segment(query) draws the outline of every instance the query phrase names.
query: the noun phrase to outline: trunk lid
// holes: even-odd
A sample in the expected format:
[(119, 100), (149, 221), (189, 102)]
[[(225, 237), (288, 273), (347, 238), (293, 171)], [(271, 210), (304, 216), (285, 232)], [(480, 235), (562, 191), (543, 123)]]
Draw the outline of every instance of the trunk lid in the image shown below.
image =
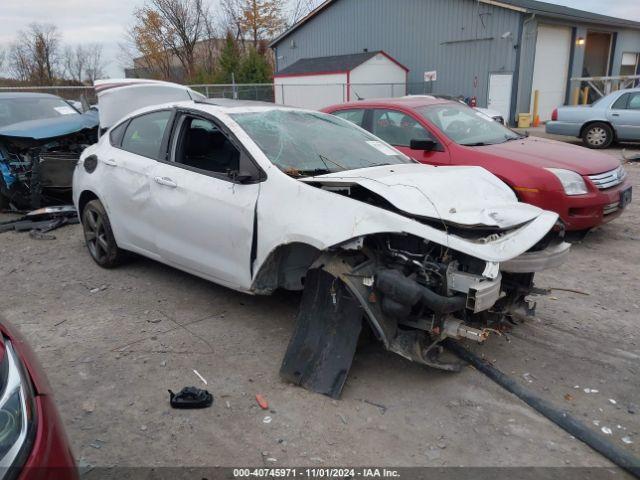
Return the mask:
[(207, 98), (185, 86), (167, 82), (145, 79), (109, 79), (95, 81), (94, 84), (98, 98), (98, 102), (100, 114), (100, 130), (108, 129), (121, 119), (134, 111), (144, 107), (172, 102), (176, 102)]

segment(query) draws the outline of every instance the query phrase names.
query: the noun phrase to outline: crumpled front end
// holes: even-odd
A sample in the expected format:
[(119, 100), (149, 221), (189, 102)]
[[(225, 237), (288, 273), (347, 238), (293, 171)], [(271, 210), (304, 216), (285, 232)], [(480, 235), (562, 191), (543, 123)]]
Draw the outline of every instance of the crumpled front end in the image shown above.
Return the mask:
[(501, 332), (510, 324), (535, 312), (535, 304), (529, 296), (535, 292), (533, 281), (535, 272), (561, 264), (566, 258), (570, 246), (563, 241), (563, 232), (555, 228), (527, 252), (502, 264), (483, 260), (416, 236), (399, 233), (382, 233), (360, 237), (337, 246), (326, 252), (314, 263), (305, 281), (305, 289), (297, 326), (284, 359), (281, 371), (283, 377), (311, 390), (337, 398), (341, 393), (365, 319), (377, 338), (390, 350), (410, 360), (443, 370), (458, 371), (459, 364), (441, 361), (439, 343), (448, 338), (484, 342), (491, 332)]
[(59, 138), (42, 141), (32, 139), (0, 137), (0, 195), (6, 199), (16, 208), (20, 210), (34, 209), (46, 205), (70, 203), (73, 171), (82, 151), (89, 145), (97, 141), (97, 127)]

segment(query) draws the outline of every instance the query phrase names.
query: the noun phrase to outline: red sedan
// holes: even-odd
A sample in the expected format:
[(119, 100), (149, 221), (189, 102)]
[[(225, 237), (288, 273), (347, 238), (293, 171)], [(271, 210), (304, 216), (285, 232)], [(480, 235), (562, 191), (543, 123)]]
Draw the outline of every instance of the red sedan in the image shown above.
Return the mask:
[(0, 319), (0, 477), (18, 478), (22, 480), (77, 479), (78, 475), (74, 460), (64, 429), (53, 400), (51, 389), (32, 350), (16, 331), (4, 320)]
[(587, 230), (616, 218), (631, 201), (631, 186), (624, 169), (618, 160), (606, 154), (577, 146), (542, 138), (522, 136), (461, 103), (431, 96), (410, 96), (401, 98), (361, 101), (332, 106), (323, 110), (359, 125), (420, 162), (433, 165), (471, 165), (484, 167), (511, 187), (520, 200), (559, 214), (567, 230)]

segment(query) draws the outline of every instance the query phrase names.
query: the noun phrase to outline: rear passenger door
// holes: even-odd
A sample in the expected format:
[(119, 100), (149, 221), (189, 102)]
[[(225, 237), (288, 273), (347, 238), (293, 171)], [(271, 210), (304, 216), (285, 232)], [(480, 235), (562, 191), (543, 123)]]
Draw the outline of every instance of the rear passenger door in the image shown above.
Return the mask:
[[(374, 134), (412, 158), (420, 162), (435, 165), (447, 165), (450, 161), (449, 154), (441, 143), (422, 125), (413, 117), (403, 112), (390, 109), (374, 109), (372, 113), (369, 130)], [(433, 150), (417, 150), (411, 149), (410, 145), (412, 140), (433, 140), (436, 144)]]
[(178, 113), (169, 146), (170, 156), (166, 162), (158, 162), (152, 173), (151, 187), (154, 205), (152, 219), (155, 225), (155, 242), (162, 261), (233, 288), (248, 290), (251, 284), (252, 247), (254, 239), (255, 208), (263, 175), (236, 138), (231, 134), (222, 121), (194, 112), (186, 111)]
[(608, 117), (616, 131), (617, 138), (623, 140), (640, 140), (640, 92), (628, 93), (623, 95), (616, 100), (608, 113)]
[(118, 243), (122, 248), (129, 249), (152, 256), (156, 254), (153, 231), (153, 226), (150, 221), (151, 198), (150, 175), (158, 160), (166, 158), (166, 146), (167, 128), (174, 111), (168, 109), (143, 114), (132, 118), (111, 130), (110, 140), (113, 148), (106, 150), (107, 154), (98, 158), (104, 167), (104, 173), (102, 177), (104, 202)]

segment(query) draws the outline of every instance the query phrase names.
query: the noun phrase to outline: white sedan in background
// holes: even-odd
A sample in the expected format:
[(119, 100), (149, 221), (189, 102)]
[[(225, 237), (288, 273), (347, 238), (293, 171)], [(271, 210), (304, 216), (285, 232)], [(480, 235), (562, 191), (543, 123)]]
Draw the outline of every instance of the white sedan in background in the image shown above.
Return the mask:
[[(80, 215), (89, 252), (99, 266), (112, 268), (135, 252), (222, 285), (251, 294), (268, 294), (279, 288), (304, 291), (296, 327), (280, 371), (284, 378), (331, 397), (339, 396), (351, 364), (361, 329), (368, 325), (386, 348), (414, 361), (449, 371), (459, 366), (439, 361), (437, 345), (447, 337), (484, 341), (489, 330), (506, 319), (531, 313), (534, 305), (529, 300), (534, 272), (562, 263), (569, 248), (555, 228), (557, 215), (518, 201), (512, 191), (496, 177), (479, 167), (432, 167), (418, 164), (365, 130), (332, 115), (272, 105), (203, 99), (185, 87), (149, 81), (136, 84), (110, 81), (98, 87), (102, 127), (106, 130), (99, 142), (84, 151), (74, 173), (74, 201)], [(125, 113), (130, 106), (140, 107), (146, 99), (151, 106)], [(160, 97), (171, 102), (154, 105)]]

